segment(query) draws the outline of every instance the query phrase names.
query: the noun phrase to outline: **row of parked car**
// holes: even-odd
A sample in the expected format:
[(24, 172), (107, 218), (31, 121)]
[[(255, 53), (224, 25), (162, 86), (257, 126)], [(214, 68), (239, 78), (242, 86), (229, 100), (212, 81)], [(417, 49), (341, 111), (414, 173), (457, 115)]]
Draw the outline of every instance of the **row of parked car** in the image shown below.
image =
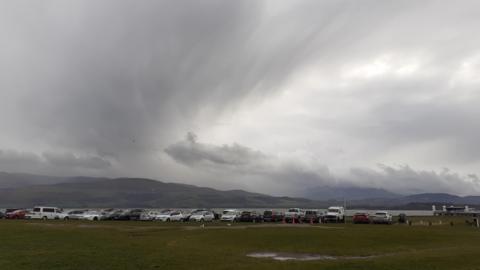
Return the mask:
[[(341, 222), (345, 222), (345, 209), (340, 206), (335, 206), (328, 208), (325, 212), (317, 210), (305, 210), (298, 208), (291, 208), (284, 212), (275, 210), (266, 210), (261, 213), (256, 211), (243, 211), (235, 209), (227, 209), (219, 213), (206, 209), (199, 209), (187, 211), (168, 209), (162, 210), (126, 209), (78, 210), (64, 211), (60, 208), (54, 207), (36, 206), (32, 210), (20, 209), (7, 209), (5, 214), (0, 211), (0, 218), (15, 219), (42, 219), (46, 220), (50, 219), (73, 220), (133, 220), (174, 222), (197, 221), (206, 222), (217, 220), (228, 222), (277, 222), (300, 223), (318, 223)], [(385, 211), (378, 211), (373, 215), (363, 212), (356, 213), (353, 217), (353, 223), (381, 223), (392, 224), (392, 215)]]

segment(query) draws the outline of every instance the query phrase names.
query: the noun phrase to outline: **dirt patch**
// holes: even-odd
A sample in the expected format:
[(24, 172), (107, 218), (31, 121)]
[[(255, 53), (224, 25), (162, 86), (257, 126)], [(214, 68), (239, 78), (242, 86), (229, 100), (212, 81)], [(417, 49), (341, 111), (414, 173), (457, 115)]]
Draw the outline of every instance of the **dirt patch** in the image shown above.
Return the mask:
[(378, 255), (364, 256), (334, 256), (317, 254), (299, 253), (265, 252), (257, 252), (253, 253), (246, 254), (247, 257), (266, 259), (271, 259), (279, 261), (292, 261), (290, 260), (299, 261), (306, 261), (327, 260), (350, 260), (365, 259), (369, 259), (379, 257)]

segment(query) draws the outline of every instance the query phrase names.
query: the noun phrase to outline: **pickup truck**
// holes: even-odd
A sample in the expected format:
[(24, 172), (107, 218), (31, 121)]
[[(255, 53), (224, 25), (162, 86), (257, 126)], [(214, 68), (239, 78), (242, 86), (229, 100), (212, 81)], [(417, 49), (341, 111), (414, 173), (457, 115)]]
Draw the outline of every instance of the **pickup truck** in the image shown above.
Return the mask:
[(340, 206), (332, 206), (327, 209), (327, 212), (325, 216), (324, 215), (324, 220), (326, 223), (331, 222), (339, 223), (340, 222), (344, 222), (345, 220), (345, 212), (344, 207)]
[(288, 222), (298, 222), (302, 221), (305, 216), (305, 211), (298, 208), (290, 208), (292, 209), (288, 209), (285, 213), (285, 221)]

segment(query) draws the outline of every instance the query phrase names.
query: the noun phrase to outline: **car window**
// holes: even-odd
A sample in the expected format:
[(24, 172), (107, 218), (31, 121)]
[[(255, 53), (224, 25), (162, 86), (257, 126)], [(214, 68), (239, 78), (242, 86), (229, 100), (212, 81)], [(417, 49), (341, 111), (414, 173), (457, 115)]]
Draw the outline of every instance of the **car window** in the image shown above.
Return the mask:
[(43, 212), (55, 213), (54, 212), (56, 211), (52, 208), (43, 208)]
[(40, 208), (35, 208), (34, 207), (33, 212), (40, 212), (41, 211)]

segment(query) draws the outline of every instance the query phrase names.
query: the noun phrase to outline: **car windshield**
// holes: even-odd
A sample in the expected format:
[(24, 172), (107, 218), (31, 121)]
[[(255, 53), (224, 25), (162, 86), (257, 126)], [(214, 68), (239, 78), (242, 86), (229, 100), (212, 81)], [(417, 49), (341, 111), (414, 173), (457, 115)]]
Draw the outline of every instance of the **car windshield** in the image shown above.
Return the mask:
[(374, 215), (380, 216), (384, 216), (388, 213), (382, 212), (378, 212)]
[(339, 212), (339, 209), (329, 209), (328, 211), (330, 212), (337, 213)]
[(289, 209), (288, 212), (299, 212), (298, 209)]
[(237, 213), (234, 211), (223, 211), (223, 215), (234, 215)]
[(313, 215), (318, 213), (315, 211), (306, 211), (307, 216), (308, 215)]

